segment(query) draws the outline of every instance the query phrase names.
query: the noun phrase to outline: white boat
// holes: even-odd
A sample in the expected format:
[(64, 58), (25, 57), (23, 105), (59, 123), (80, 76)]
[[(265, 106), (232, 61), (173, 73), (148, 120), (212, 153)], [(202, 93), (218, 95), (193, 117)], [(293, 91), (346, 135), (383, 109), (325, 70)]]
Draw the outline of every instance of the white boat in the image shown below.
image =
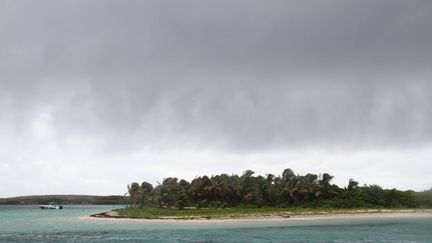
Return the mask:
[(42, 209), (54, 209), (58, 210), (63, 209), (63, 206), (61, 205), (57, 205), (57, 203), (53, 202), (49, 202), (48, 205), (40, 205), (39, 207)]

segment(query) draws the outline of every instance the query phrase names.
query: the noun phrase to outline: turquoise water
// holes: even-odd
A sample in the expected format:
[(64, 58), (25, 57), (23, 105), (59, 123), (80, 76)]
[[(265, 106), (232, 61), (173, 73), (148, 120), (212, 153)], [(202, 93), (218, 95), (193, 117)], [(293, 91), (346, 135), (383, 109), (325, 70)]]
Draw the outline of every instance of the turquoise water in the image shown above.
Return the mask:
[(66, 206), (64, 210), (41, 210), (36, 206), (0, 206), (0, 242), (432, 242), (432, 218), (401, 218), (347, 219), (293, 220), (280, 222), (252, 223), (212, 222), (199, 223), (191, 221), (180, 223), (143, 222), (117, 219), (112, 220), (96, 219), (88, 219), (89, 214), (105, 211), (114, 208), (113, 206)]

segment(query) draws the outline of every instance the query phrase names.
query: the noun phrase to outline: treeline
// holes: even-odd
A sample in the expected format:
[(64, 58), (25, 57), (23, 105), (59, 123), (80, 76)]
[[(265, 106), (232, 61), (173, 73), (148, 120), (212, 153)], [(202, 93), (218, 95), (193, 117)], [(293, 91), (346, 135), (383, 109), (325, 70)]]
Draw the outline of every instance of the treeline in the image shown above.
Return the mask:
[(140, 184), (135, 182), (128, 185), (129, 203), (132, 207), (163, 207), (174, 208), (195, 207), (199, 208), (204, 207), (266, 206), (287, 207), (328, 207), (347, 208), (362, 207), (366, 208), (429, 207), (431, 198), (426, 195), (422, 200), (418, 199), (416, 192), (384, 189), (377, 185), (368, 185), (360, 186), (357, 181), (350, 179), (346, 187), (342, 188), (332, 183), (333, 176), (327, 173), (319, 175), (315, 174), (297, 175), (290, 169), (285, 169), (279, 177), (272, 174), (254, 176), (254, 171), (246, 170), (241, 176), (235, 175), (222, 174), (209, 177), (205, 176), (197, 177), (190, 182), (186, 180), (173, 177), (166, 178), (156, 186), (146, 182)]
[(419, 192), (416, 193), (416, 199), (418, 203), (418, 205), (420, 205), (423, 207), (428, 208), (432, 208), (432, 189), (430, 189), (425, 191)]
[(116, 195), (108, 196), (79, 195), (37, 195), (33, 196), (24, 196), (8, 198), (0, 198), (0, 205), (19, 205), (17, 204), (25, 205), (48, 204), (48, 202), (56, 202), (63, 205), (70, 204), (74, 204), (79, 205), (83, 204), (102, 205), (104, 204), (109, 205), (113, 204), (120, 205), (124, 205), (128, 203), (128, 199), (123, 196)]

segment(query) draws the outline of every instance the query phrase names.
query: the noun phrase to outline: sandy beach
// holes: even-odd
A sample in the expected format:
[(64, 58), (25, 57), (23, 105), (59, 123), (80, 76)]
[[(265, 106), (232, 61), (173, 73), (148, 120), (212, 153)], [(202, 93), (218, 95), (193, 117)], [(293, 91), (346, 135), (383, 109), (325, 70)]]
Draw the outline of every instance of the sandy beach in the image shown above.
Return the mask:
[(111, 211), (98, 214), (87, 217), (87, 219), (99, 221), (119, 221), (141, 223), (172, 223), (176, 224), (189, 223), (217, 223), (215, 224), (224, 223), (266, 223), (288, 221), (303, 221), (329, 219), (356, 219), (379, 218), (389, 218), (412, 217), (432, 217), (432, 209), (418, 210), (412, 210), (409, 209), (405, 210), (355, 210), (347, 212), (346, 211), (336, 212), (324, 212), (302, 213), (295, 213), (289, 212), (276, 215), (262, 215), (227, 217), (216, 217), (212, 218), (192, 217), (185, 218), (173, 217), (163, 217), (155, 219), (137, 218), (131, 218), (119, 216), (115, 211)]

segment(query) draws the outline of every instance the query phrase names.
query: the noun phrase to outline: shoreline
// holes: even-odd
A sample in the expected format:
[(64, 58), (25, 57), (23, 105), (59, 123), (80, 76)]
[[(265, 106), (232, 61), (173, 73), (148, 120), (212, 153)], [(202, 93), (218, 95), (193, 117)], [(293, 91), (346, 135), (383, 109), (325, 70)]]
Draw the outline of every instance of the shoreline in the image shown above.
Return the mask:
[(129, 217), (120, 215), (115, 211), (108, 211), (88, 216), (89, 219), (98, 220), (109, 220), (135, 222), (158, 223), (185, 223), (189, 222), (194, 223), (222, 223), (231, 222), (235, 223), (262, 222), (303, 221), (327, 219), (357, 219), (380, 218), (413, 217), (432, 217), (432, 209), (407, 209), (397, 210), (375, 209), (368, 210), (356, 210), (311, 212), (294, 213), (292, 212), (283, 212), (275, 214), (249, 215), (216, 217), (203, 217), (199, 216), (183, 217), (177, 217), (169, 216), (154, 218)]

